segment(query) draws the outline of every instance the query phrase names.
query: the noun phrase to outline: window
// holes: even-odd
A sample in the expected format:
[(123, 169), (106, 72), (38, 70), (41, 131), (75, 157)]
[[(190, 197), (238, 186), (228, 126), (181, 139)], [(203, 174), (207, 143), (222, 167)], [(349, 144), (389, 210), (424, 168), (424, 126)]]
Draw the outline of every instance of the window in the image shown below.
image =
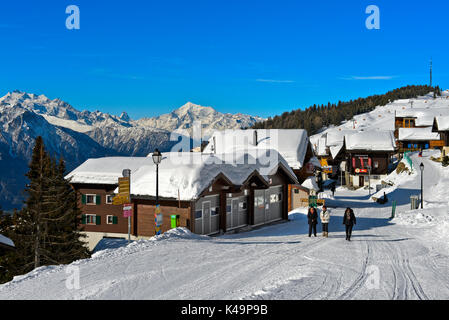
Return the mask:
[(379, 162), (378, 161), (374, 161), (374, 167), (376, 170), (379, 166)]
[(118, 224), (118, 218), (117, 216), (107, 215), (107, 224)]
[(217, 208), (212, 208), (211, 215), (214, 216), (219, 215), (220, 209), (219, 207), (215, 207)]
[(100, 195), (92, 194), (85, 194), (87, 195), (82, 195), (82, 204), (93, 205), (95, 205), (100, 204), (101, 198), (101, 196)]
[(201, 219), (202, 217), (202, 210), (197, 210), (199, 211), (195, 211), (195, 219)]
[(106, 204), (112, 204), (113, 200), (112, 200), (114, 196), (115, 195), (106, 195)]
[(93, 225), (97, 224), (97, 219), (96, 217), (98, 216), (89, 214), (87, 215), (85, 215), (85, 224), (89, 225)]
[(231, 213), (232, 211), (231, 200), (227, 200), (226, 203), (226, 211), (227, 213)]
[(299, 189), (294, 189), (294, 193), (297, 194), (299, 194)]
[(257, 196), (256, 198), (255, 196), (254, 202), (255, 206), (263, 206), (264, 204), (264, 196)]
[(241, 201), (243, 202), (239, 202), (239, 209), (242, 210), (242, 211), (247, 209), (247, 202), (245, 201)]

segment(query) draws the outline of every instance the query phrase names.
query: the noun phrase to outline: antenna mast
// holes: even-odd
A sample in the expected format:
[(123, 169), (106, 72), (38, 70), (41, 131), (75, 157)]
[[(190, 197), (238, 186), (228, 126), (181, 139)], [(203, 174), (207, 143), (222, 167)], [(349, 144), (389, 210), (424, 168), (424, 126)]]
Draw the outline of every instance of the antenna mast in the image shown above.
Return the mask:
[(430, 64), (430, 87), (432, 87), (432, 82), (433, 78), (432, 80), (433, 74), (433, 64), (432, 59), (431, 57)]

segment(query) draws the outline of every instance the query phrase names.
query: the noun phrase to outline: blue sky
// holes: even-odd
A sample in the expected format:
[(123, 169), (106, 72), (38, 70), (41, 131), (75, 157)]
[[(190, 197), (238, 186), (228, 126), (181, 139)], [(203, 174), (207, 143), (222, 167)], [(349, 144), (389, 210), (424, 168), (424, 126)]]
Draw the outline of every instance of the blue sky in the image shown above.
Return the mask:
[[(0, 3), (0, 94), (17, 89), (67, 101), (78, 109), (99, 110), (115, 114), (127, 111), (133, 119), (170, 112), (188, 101), (213, 107), (222, 112), (242, 112), (266, 117), (310, 105), (351, 99), (381, 93), (408, 84), (427, 84), (430, 56), (434, 62), (434, 83), (449, 89), (449, 18), (449, 4), (447, 0), (408, 1), (404, 0), (340, 1), (246, 1), (242, 0), (174, 1), (133, 0), (123, 1), (85, 0), (25, 1), (17, 0)], [(380, 8), (380, 30), (367, 30), (365, 8), (372, 3)], [(76, 4), (80, 9), (80, 30), (67, 30), (65, 8)]]

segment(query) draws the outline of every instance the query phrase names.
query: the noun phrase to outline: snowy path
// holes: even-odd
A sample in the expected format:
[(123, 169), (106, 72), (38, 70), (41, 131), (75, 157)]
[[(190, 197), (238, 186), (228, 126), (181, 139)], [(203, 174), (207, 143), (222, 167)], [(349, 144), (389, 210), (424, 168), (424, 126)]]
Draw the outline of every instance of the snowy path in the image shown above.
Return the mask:
[[(65, 284), (70, 275), (66, 266), (48, 267), (38, 270), (0, 287), (0, 299), (449, 299), (449, 280), (448, 231), (439, 232), (449, 226), (447, 199), (448, 191), (442, 185), (449, 186), (449, 169), (442, 171), (441, 165), (431, 162), (426, 156), (424, 160), (426, 166), (425, 187), (428, 198), (425, 210), (409, 212), (408, 196), (415, 193), (419, 187), (419, 174), (404, 177), (405, 185), (389, 194), (389, 199), (399, 199), (398, 218), (390, 222), (391, 204), (379, 205), (369, 200), (367, 190), (352, 191), (338, 190), (334, 199), (328, 200), (332, 213), (329, 238), (307, 236), (308, 227), (305, 215), (299, 212), (290, 214), (291, 221), (266, 227), (250, 232), (214, 238), (210, 238), (193, 235), (177, 230), (170, 232), (153, 241), (145, 241), (134, 243), (127, 247), (102, 251), (93, 258), (73, 263), (80, 269), (80, 289), (68, 290)], [(351, 205), (358, 219), (351, 242), (346, 242), (342, 222), (343, 209)], [(422, 159), (414, 157), (413, 161), (417, 166)], [(373, 281), (377, 273), (379, 282)]]

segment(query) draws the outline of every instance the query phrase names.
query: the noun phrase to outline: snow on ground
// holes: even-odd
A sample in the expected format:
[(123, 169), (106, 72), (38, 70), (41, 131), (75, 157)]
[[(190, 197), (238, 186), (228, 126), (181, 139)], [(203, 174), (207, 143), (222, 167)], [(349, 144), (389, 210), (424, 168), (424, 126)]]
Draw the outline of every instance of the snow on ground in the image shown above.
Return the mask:
[[(409, 195), (419, 194), (420, 174), (417, 169), (412, 173), (389, 177), (397, 183), (388, 192), (389, 203), (382, 205), (374, 203), (365, 189), (352, 191), (339, 187), (333, 198), (327, 190), (324, 197), (331, 211), (331, 218), (329, 238), (308, 236), (308, 227), (304, 209), (295, 210), (289, 214), (290, 221), (276, 224), (251, 231), (211, 238), (192, 234), (187, 229), (179, 228), (148, 240), (135, 241), (126, 246), (98, 251), (89, 259), (77, 261), (68, 266), (42, 267), (26, 275), (17, 277), (11, 282), (0, 286), (0, 299), (449, 299), (448, 204), (449, 169), (429, 159), (434, 153), (428, 152), (421, 158), (416, 154), (410, 155), (415, 168), (423, 161), (425, 166), (424, 185), (424, 209), (411, 211)], [(357, 220), (351, 243), (346, 241), (342, 221), (343, 212), (346, 207), (354, 208)], [(77, 290), (68, 289), (66, 285), (74, 271), (73, 267), (79, 268), (80, 286)], [(392, 200), (398, 200), (396, 219), (390, 220)]]

